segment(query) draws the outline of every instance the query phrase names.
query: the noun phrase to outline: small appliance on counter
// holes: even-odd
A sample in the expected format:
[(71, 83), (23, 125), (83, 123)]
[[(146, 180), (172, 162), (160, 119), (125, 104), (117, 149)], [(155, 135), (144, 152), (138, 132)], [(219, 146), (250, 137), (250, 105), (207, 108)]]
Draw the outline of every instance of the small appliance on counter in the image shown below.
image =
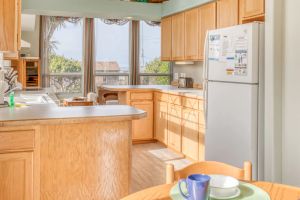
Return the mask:
[(193, 86), (194, 82), (192, 78), (186, 77), (188, 78), (184, 77), (180, 77), (179, 80), (179, 82), (178, 87), (181, 88), (193, 88)]

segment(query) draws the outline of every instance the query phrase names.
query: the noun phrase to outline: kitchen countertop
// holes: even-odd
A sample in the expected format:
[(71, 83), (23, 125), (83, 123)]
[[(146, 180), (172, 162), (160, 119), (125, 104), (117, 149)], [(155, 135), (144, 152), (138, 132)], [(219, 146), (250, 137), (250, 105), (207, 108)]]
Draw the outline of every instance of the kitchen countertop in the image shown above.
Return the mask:
[(121, 91), (143, 91), (148, 90), (161, 92), (178, 95), (190, 97), (194, 98), (198, 98), (202, 99), (203, 97), (203, 90), (199, 89), (187, 88), (179, 88), (174, 86), (168, 85), (115, 85), (104, 85), (97, 88), (111, 91), (123, 92)]
[[(51, 120), (68, 120), (73, 122), (77, 120), (84, 120), (82, 119), (91, 120), (103, 120), (101, 121), (109, 120), (113, 121), (128, 120), (132, 120), (142, 118), (146, 116), (146, 112), (126, 105), (103, 105), (99, 106), (65, 107), (59, 107), (52, 99), (49, 103), (35, 104), (37, 103), (24, 105), (20, 107), (8, 108), (10, 107), (0, 108), (0, 127), (8, 125), (8, 123), (21, 124), (33, 125), (39, 123), (47, 123)], [(21, 104), (24, 104), (22, 96), (26, 97), (34, 94), (39, 95), (51, 96), (51, 93), (44, 93), (41, 91), (37, 92), (19, 92), (16, 96), (16, 103), (18, 103), (19, 98), (22, 98)]]
[(28, 121), (39, 120), (62, 119), (69, 119), (92, 118), (119, 118), (138, 119), (147, 115), (144, 111), (128, 106), (124, 105), (108, 105), (98, 106), (76, 107), (60, 107), (55, 104), (38, 104), (36, 105), (32, 105), (24, 107), (16, 108), (0, 108), (0, 127), (2, 123), (12, 121)]

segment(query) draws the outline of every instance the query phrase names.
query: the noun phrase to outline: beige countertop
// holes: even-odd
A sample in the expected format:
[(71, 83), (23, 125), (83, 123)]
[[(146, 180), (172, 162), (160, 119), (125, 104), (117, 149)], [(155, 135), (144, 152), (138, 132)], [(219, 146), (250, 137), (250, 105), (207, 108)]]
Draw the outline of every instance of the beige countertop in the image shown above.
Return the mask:
[(15, 108), (0, 108), (0, 127), (8, 125), (8, 123), (15, 122), (26, 125), (33, 125), (39, 123), (48, 123), (49, 120), (66, 120), (72, 121), (73, 123), (77, 120), (92, 120), (111, 121), (132, 120), (142, 118), (146, 116), (146, 112), (129, 106), (123, 105), (105, 105), (99, 106), (77, 107), (60, 107), (55, 104), (37, 104), (23, 107)]
[(199, 89), (187, 88), (179, 88), (174, 86), (166, 85), (116, 85), (118, 86), (110, 85), (104, 85), (97, 88), (111, 91), (116, 91), (120, 92), (125, 91), (143, 91), (148, 90), (161, 92), (178, 95), (190, 97), (195, 98), (203, 98), (203, 90)]

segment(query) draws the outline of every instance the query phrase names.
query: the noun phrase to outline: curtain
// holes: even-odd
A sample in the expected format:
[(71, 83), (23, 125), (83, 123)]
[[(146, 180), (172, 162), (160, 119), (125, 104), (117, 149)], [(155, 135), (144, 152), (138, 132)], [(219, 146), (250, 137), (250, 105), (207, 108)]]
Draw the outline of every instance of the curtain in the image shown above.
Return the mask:
[(49, 70), (48, 66), (49, 62), (48, 55), (48, 37), (49, 39), (48, 27), (50, 18), (45, 16), (41, 16), (41, 21), (40, 40), (40, 47), (41, 65), (42, 82), (42, 86), (45, 87), (50, 87), (50, 80), (48, 74), (49, 74)]
[(131, 34), (132, 34), (130, 38), (131, 38), (131, 54), (130, 52), (131, 58), (131, 73), (132, 75), (131, 80), (131, 84), (136, 85), (137, 85), (139, 81), (137, 76), (139, 68), (139, 21), (132, 21), (131, 26)]
[(130, 21), (131, 20), (123, 19), (101, 19), (102, 22), (109, 25), (115, 24), (118, 25), (124, 25)]
[(83, 55), (84, 76), (84, 93), (85, 97), (89, 92), (95, 92), (95, 80), (94, 76), (95, 58), (95, 47), (94, 43), (95, 39), (94, 30), (94, 19), (90, 18), (86, 18), (85, 20), (84, 27), (84, 41), (83, 48), (84, 46)]
[(161, 22), (157, 21), (143, 21), (150, 26), (160, 26)]

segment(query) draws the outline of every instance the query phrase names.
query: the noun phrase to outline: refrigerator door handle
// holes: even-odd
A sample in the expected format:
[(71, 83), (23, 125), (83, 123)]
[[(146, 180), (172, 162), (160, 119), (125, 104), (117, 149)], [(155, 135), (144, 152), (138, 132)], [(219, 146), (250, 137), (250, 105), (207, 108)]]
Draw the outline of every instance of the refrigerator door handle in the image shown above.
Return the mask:
[(207, 67), (208, 61), (208, 47), (209, 49), (208, 44), (208, 33), (209, 33), (207, 30), (205, 39), (204, 44), (204, 53), (203, 57), (204, 55), (203, 66), (203, 80), (206, 81), (208, 80), (208, 65)]
[(208, 47), (209, 49), (208, 42), (208, 32), (207, 30), (206, 34), (204, 46), (204, 54), (203, 71), (203, 94), (204, 102), (203, 106), (204, 114), (204, 118), (206, 126), (206, 130), (208, 126), (207, 123), (207, 111), (208, 99), (207, 101), (208, 95), (207, 96), (208, 88)]

